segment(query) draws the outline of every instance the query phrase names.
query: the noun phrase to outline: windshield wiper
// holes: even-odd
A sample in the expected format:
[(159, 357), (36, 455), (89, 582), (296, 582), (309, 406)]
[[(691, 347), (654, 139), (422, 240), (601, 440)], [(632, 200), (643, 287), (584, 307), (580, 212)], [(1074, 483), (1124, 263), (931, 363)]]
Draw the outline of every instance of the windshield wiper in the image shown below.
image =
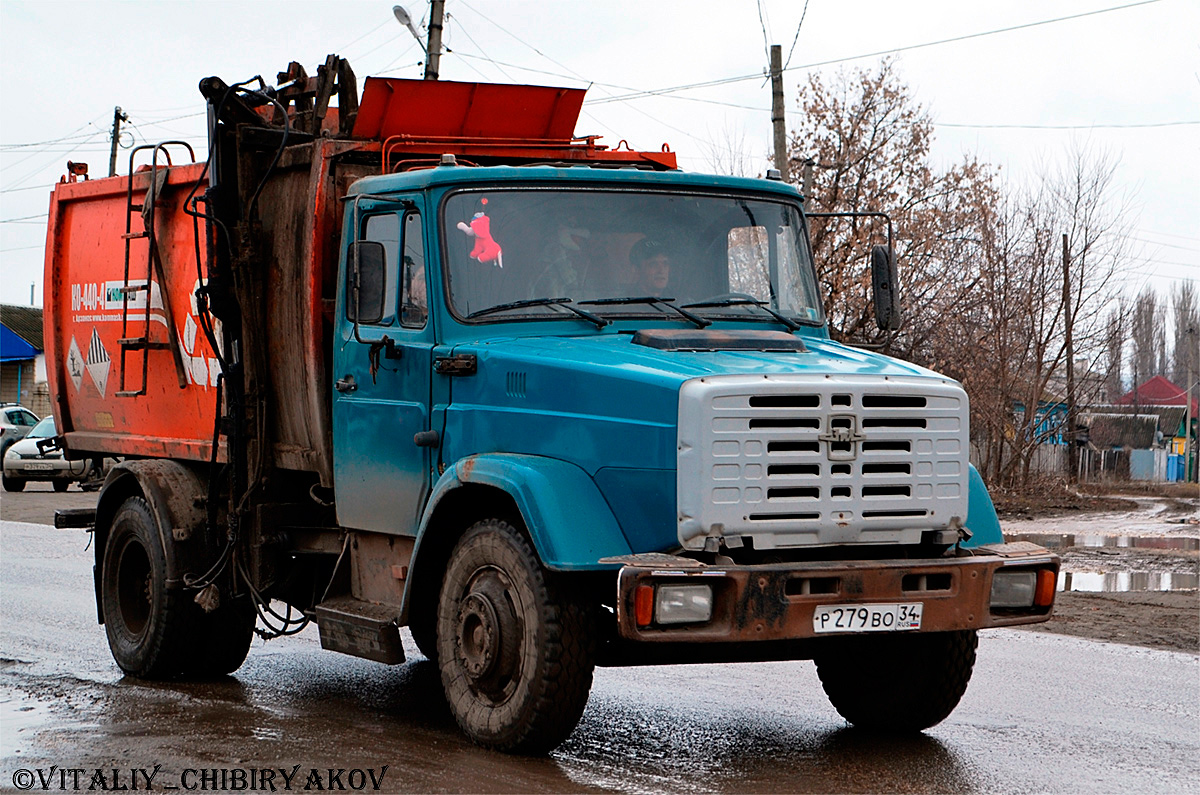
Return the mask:
[(608, 320), (574, 306), (571, 299), (566, 297), (557, 298), (537, 298), (515, 301), (497, 305), (478, 310), (466, 316), (468, 320), (508, 310), (539, 306), (561, 306), (578, 316), (596, 325), (597, 329), (602, 329), (612, 322)]
[(756, 306), (769, 314), (780, 323), (786, 326), (790, 331), (801, 329), (802, 325), (769, 307), (768, 302), (749, 299), (730, 298), (721, 300), (687, 304), (685, 308), (707, 308), (737, 306)]
[(674, 298), (664, 298), (652, 296), (640, 296), (638, 297), (608, 298), (580, 301), (579, 304), (605, 306), (636, 304), (659, 305), (666, 306), (701, 329), (713, 324), (711, 322), (674, 304)]

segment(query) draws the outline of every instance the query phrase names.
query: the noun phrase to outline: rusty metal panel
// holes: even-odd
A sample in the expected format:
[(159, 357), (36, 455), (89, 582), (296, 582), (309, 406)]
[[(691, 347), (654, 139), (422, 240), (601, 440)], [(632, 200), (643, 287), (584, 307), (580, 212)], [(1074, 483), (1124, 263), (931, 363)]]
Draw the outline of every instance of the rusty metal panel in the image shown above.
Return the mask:
[[(153, 341), (166, 344), (173, 338), (182, 350), (184, 374), (182, 387), (173, 351), (166, 347), (127, 351), (125, 367), (132, 380), (140, 384), (143, 357), (149, 357), (146, 395), (119, 397), (124, 275), (127, 218), (135, 234), (143, 230), (141, 212), (127, 213), (128, 176), (59, 184), (51, 197), (45, 261), (45, 335), (49, 384), (60, 429), (70, 450), (130, 456), (166, 456), (204, 460), (210, 454), (216, 401), (217, 360), (199, 325), (193, 294), (197, 286), (196, 241), (191, 218), (183, 212), (184, 201), (204, 170), (201, 162), (167, 170), (156, 213), (156, 233), (165, 281), (154, 274), (147, 289), (129, 297), (128, 328), (143, 327), (148, 310)], [(149, 267), (148, 241), (143, 238), (131, 240), (129, 281), (144, 283)], [(133, 202), (141, 204), (151, 181), (149, 170), (133, 175)], [(206, 257), (203, 230), (199, 239), (200, 257)]]
[[(737, 566), (672, 566), (661, 561), (625, 564), (618, 574), (617, 622), (620, 638), (649, 643), (779, 641), (823, 637), (813, 630), (813, 616), (817, 606), (912, 602), (923, 603), (922, 633), (1037, 623), (1049, 620), (1051, 608), (1019, 615), (993, 614), (990, 610), (991, 575), (1005, 565), (1038, 565), (1058, 572), (1059, 558), (1043, 550), (1035, 556), (1023, 548), (1010, 557), (999, 554), (920, 560), (871, 560)], [(635, 616), (634, 599), (639, 584), (709, 584), (714, 591), (713, 620), (699, 625), (638, 627)], [(805, 588), (805, 580), (819, 584), (814, 588)]]
[(437, 136), (570, 141), (586, 93), (584, 89), (367, 77), (353, 132), (354, 137), (380, 140), (398, 134), (422, 137)]

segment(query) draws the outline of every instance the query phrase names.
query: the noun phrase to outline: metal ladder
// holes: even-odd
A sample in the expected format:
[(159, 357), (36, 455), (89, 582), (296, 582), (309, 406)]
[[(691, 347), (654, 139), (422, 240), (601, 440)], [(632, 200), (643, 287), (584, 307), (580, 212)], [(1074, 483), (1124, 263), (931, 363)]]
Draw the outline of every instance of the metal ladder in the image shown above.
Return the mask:
[[(184, 146), (194, 164), (195, 156), (192, 147), (185, 141), (166, 141), (136, 147), (130, 152), (126, 202), (126, 220), (124, 266), (122, 293), (122, 331), (120, 341), (120, 389), (115, 393), (117, 397), (132, 397), (147, 394), (149, 351), (168, 348), (172, 353), (180, 388), (187, 386), (187, 374), (175, 329), (164, 268), (157, 241), (156, 214), (159, 193), (163, 190), (172, 162), (167, 146)], [(153, 149), (150, 171), (145, 173), (150, 181), (141, 205), (134, 202), (134, 160), (137, 152)], [(132, 241), (142, 238), (149, 240), (144, 284), (130, 284)], [(167, 328), (166, 341), (152, 340), (150, 323), (154, 280), (158, 282)], [(145, 292), (143, 329), (140, 336), (130, 336), (129, 307), (131, 294)], [(131, 351), (142, 351), (141, 386), (134, 391), (127, 383), (127, 354)], [(143, 231), (132, 232), (132, 219), (135, 212), (142, 215)], [(158, 161), (161, 151), (167, 164), (160, 170)]]

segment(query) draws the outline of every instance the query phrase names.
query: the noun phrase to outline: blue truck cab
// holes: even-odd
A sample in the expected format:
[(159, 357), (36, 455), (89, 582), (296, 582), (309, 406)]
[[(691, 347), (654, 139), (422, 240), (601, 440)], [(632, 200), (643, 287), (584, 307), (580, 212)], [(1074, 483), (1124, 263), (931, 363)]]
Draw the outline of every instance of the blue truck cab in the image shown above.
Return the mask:
[[(1058, 563), (1043, 550), (1005, 544), (986, 488), (968, 460), (968, 402), (960, 385), (925, 368), (830, 340), (797, 189), (781, 182), (685, 173), (552, 165), (474, 168), (448, 157), (436, 168), (363, 178), (347, 194), (333, 361), (335, 480), (340, 525), (411, 540), (413, 549), (401, 616), (427, 655), (440, 661), (447, 695), (464, 730), (485, 744), (524, 748), (533, 736), (474, 717), (481, 703), (511, 702), (518, 680), (545, 663), (586, 682), (591, 664), (814, 658), (834, 705), (855, 723), (919, 730), (946, 717), (967, 684), (977, 628), (1045, 620), (1051, 608), (1043, 585)], [(879, 693), (862, 666), (877, 653), (906, 658), (909, 696)], [(531, 617), (549, 606), (580, 621), (540, 629)], [(537, 584), (523, 590), (498, 558), (518, 560)], [(506, 655), (507, 632), (530, 658)], [(557, 631), (563, 659), (544, 657)], [(539, 683), (585, 694), (587, 684)]]

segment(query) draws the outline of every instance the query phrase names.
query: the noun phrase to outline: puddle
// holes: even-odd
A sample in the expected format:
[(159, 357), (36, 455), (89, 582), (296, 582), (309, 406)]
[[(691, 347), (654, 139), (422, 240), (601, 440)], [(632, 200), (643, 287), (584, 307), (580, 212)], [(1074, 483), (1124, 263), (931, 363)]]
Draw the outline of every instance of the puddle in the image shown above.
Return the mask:
[[(1054, 533), (1016, 533), (1004, 535), (1007, 542), (1028, 541), (1056, 551), (1063, 555), (1064, 567), (1072, 570), (1059, 572), (1058, 591), (1094, 592), (1158, 592), (1200, 589), (1200, 577), (1195, 566), (1185, 562), (1192, 556), (1185, 554), (1200, 551), (1200, 538), (1188, 537)], [(1158, 555), (1157, 552), (1180, 552), (1182, 556)], [(1092, 567), (1112, 570), (1102, 571), (1087, 571)]]
[(21, 742), (30, 732), (45, 724), (48, 717), (49, 710), (46, 706), (13, 691), (0, 695), (0, 724), (5, 728), (0, 734), (0, 756), (9, 757), (19, 752)]
[(1026, 534), (1005, 534), (1005, 541), (1028, 541), (1052, 549), (1058, 549), (1071, 547), (1098, 548), (1153, 549), (1187, 551), (1200, 551), (1200, 538), (1186, 537), (1101, 535), (1024, 533)]
[(1200, 575), (1194, 573), (1127, 571), (1125, 572), (1060, 572), (1058, 582), (1058, 591), (1094, 592), (1154, 592), (1188, 590), (1200, 588)]

